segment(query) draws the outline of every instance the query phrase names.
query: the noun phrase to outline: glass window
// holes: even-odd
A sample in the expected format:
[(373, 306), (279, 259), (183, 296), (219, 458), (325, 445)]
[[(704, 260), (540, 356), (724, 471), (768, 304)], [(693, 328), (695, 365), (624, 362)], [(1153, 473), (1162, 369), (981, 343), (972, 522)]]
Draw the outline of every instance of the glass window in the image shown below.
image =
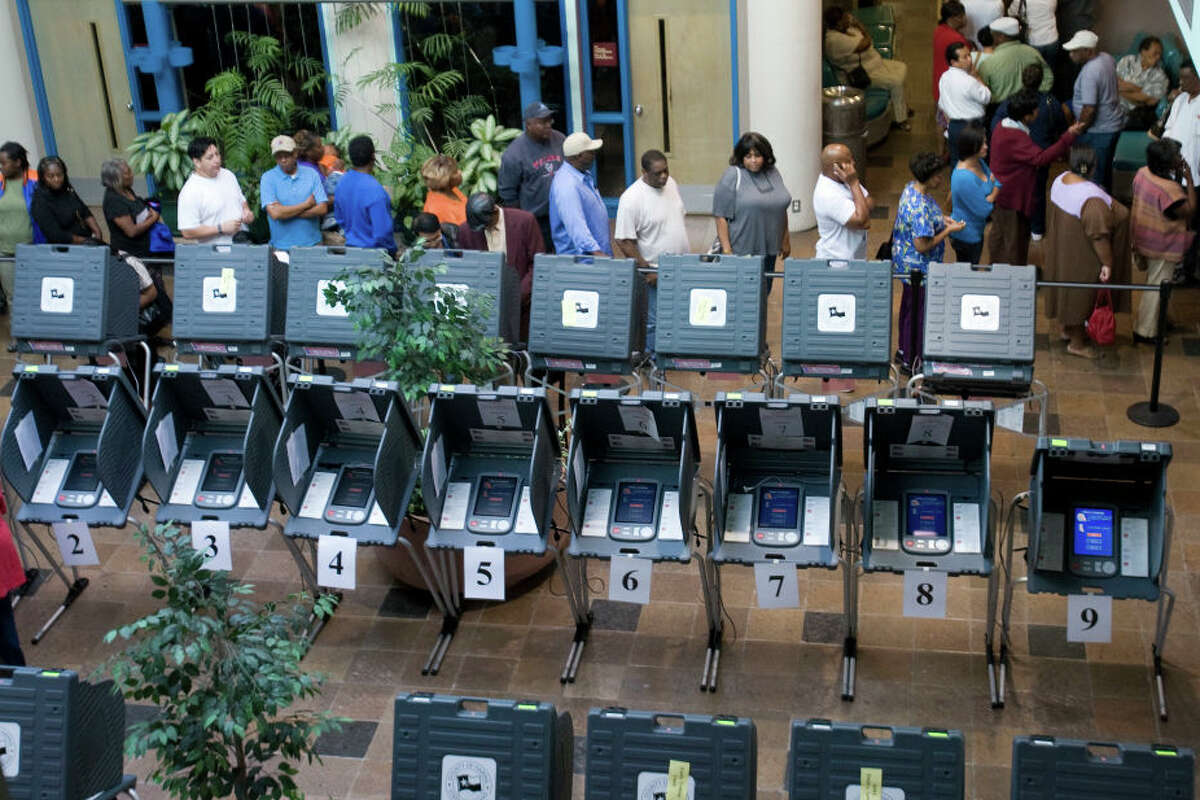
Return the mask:
[(618, 197), (627, 187), (625, 173), (624, 128), (619, 124), (596, 124), (593, 137), (603, 139), (603, 144), (597, 155), (596, 164), (597, 187), (603, 197)]
[(592, 106), (594, 111), (622, 111), (620, 73), (620, 43), (618, 31), (617, 5), (620, 0), (588, 0), (588, 26), (590, 41), (584, 57), (590, 59), (592, 75)]

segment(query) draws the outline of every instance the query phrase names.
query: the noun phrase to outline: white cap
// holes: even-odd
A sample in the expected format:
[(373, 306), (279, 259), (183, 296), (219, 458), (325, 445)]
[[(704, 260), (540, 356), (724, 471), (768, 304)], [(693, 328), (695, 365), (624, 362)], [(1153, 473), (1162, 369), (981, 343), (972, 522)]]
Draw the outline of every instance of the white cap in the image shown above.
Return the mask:
[(1018, 36), (1020, 31), (1020, 23), (1016, 18), (1010, 17), (1002, 17), (995, 20), (988, 25), (990, 30), (1012, 37)]
[(584, 132), (575, 132), (566, 137), (563, 143), (563, 153), (564, 157), (572, 157), (588, 151), (597, 150), (603, 145), (602, 139), (593, 139)]
[(1080, 30), (1075, 33), (1068, 42), (1063, 45), (1063, 49), (1070, 51), (1080, 49), (1096, 49), (1098, 45), (1098, 38), (1096, 34), (1088, 30)]

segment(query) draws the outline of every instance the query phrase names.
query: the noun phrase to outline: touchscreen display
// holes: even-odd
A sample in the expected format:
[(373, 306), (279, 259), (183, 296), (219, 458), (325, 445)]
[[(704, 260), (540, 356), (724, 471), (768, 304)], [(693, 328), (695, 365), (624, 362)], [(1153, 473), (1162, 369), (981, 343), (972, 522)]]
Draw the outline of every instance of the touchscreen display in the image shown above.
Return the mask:
[(618, 523), (649, 525), (653, 523), (655, 510), (654, 505), (657, 499), (657, 485), (650, 483), (621, 482), (618, 486), (618, 496), (617, 505), (614, 521)]
[(947, 523), (946, 495), (937, 494), (909, 494), (907, 504), (907, 527), (908, 535), (916, 537), (944, 537), (948, 536)]
[(786, 529), (793, 529), (797, 527), (799, 497), (799, 488), (776, 487), (778, 488), (763, 488), (760, 492), (758, 512), (758, 527), (763, 528)]
[(1074, 511), (1074, 551), (1076, 555), (1099, 557), (1113, 557), (1114, 511), (1108, 508), (1078, 507)]
[(341, 475), (330, 505), (355, 508), (362, 508), (366, 507), (373, 485), (373, 469), (369, 467), (346, 467)]
[(511, 513), (516, 492), (517, 482), (516, 477), (490, 476), (483, 476), (480, 480), (480, 484), (474, 507), (473, 514), (479, 516), (507, 518)]
[(213, 453), (209, 460), (208, 467), (201, 486), (201, 492), (232, 492), (237, 486), (243, 463), (243, 455), (239, 453)]
[(62, 488), (66, 491), (79, 492), (95, 492), (99, 486), (99, 482), (97, 470), (97, 457), (95, 452), (81, 452), (76, 455)]

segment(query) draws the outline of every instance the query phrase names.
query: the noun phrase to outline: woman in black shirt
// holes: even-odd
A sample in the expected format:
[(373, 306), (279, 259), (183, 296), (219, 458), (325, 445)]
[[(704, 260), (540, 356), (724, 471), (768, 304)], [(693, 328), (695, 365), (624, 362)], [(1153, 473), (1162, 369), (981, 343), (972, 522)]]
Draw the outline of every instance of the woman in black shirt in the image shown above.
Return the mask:
[(150, 230), (159, 219), (159, 213), (134, 193), (132, 187), (134, 175), (125, 159), (116, 158), (103, 163), (101, 170), (101, 180), (106, 189), (103, 201), (103, 212), (108, 225), (112, 245), (116, 248), (141, 258), (150, 258)]
[(58, 156), (47, 156), (37, 164), (38, 185), (33, 195), (30, 211), (34, 221), (44, 234), (47, 242), (53, 244), (102, 244), (103, 239), (98, 225), (87, 205), (80, 199), (70, 183), (65, 163)]

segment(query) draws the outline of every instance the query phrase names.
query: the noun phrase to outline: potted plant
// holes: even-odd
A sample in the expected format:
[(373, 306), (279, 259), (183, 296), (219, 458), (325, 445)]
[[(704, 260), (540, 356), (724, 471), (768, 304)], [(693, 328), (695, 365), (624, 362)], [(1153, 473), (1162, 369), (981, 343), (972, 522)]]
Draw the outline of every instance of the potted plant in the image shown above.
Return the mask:
[(199, 123), (187, 110), (165, 114), (158, 129), (144, 132), (135, 137), (127, 148), (130, 166), (135, 173), (142, 173), (152, 180), (161, 203), (163, 220), (173, 231), (177, 230), (177, 195), (194, 168), (186, 149), (199, 128)]
[(463, 189), (464, 193), (485, 192), (494, 194), (497, 190), (497, 179), (502, 153), (509, 143), (522, 133), (519, 129), (508, 128), (498, 124), (493, 115), (489, 114), (486, 118), (473, 119), (469, 127), (471, 137), (461, 155), (456, 155), (448, 149), (448, 153), (457, 159), (463, 175)]
[(296, 594), (285, 604), (252, 601), (253, 586), (236, 581), (228, 572), (205, 570), (206, 552), (193, 548), (191, 536), (172, 526), (142, 527), (134, 533), (145, 550), (142, 559), (152, 572), (153, 596), (164, 603), (158, 611), (107, 633), (106, 643), (120, 639), (130, 643), (107, 664), (125, 698), (154, 704), (159, 712), (156, 718), (132, 725), (125, 747), (131, 758), (153, 753), (157, 761), (150, 778), (179, 800), (221, 797), (248, 798), (304, 798), (294, 779), (299, 759), (320, 760), (313, 747), (319, 734), (339, 728), (344, 719), (293, 707), (298, 701), (318, 696), (324, 676), (303, 672), (299, 662), (309, 646), (306, 630), (311, 615), (328, 616), (337, 602), (331, 594), (312, 600)]

